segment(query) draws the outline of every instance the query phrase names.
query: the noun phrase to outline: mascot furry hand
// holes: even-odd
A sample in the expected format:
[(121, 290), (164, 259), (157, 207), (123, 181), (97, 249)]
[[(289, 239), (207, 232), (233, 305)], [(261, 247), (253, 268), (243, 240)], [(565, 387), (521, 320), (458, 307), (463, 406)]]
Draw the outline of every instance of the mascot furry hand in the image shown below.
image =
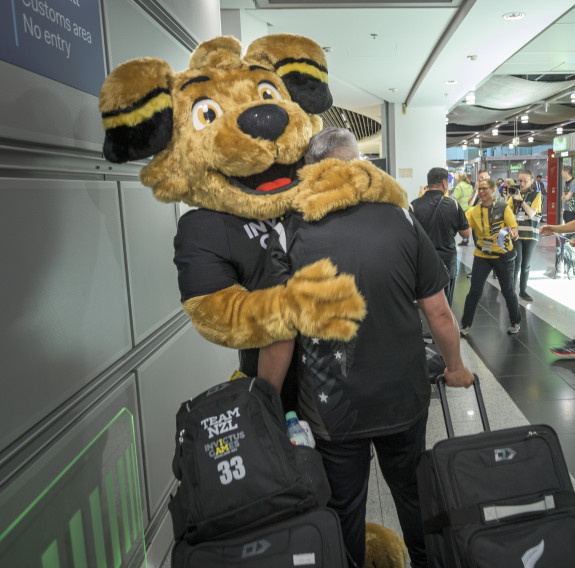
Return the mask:
[(404, 542), (400, 536), (390, 529), (378, 524), (366, 522), (366, 553), (365, 566), (371, 568), (405, 568), (408, 560), (408, 552)]
[[(154, 157), (141, 171), (142, 184), (152, 187), (156, 198), (165, 202), (184, 202), (197, 209), (183, 215), (178, 225), (175, 256), (183, 307), (200, 333), (213, 342), (233, 348), (256, 347), (295, 337), (298, 332), (326, 339), (350, 340), (365, 314), (365, 305), (351, 277), (338, 274), (328, 258), (300, 270), (287, 284), (266, 289), (264, 263), (267, 235), (291, 207), (300, 190), (311, 199), (301, 198), (296, 206), (310, 219), (358, 202), (365, 193), (367, 200), (389, 201), (406, 207), (406, 194), (394, 180), (373, 166), (352, 163), (337, 176), (323, 174), (320, 165), (308, 166), (307, 182), (298, 178), (309, 139), (323, 127), (318, 115), (332, 105), (324, 53), (320, 46), (306, 37), (284, 34), (263, 37), (250, 44), (242, 58), (240, 42), (231, 37), (221, 37), (201, 43), (191, 56), (188, 69), (176, 73), (165, 61), (153, 58), (134, 59), (118, 66), (106, 79), (100, 93), (100, 109), (106, 134), (104, 154), (109, 161), (118, 162)], [(318, 178), (324, 178), (315, 190), (325, 194), (323, 199), (308, 196)]]

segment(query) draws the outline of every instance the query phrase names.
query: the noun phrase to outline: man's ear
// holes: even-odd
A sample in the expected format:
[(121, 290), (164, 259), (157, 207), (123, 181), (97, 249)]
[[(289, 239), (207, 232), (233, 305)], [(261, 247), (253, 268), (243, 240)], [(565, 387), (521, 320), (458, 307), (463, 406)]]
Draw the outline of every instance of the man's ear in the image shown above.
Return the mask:
[(248, 46), (244, 59), (248, 65), (258, 65), (276, 73), (283, 81), (293, 101), (299, 104), (303, 110), (310, 114), (318, 114), (327, 110), (331, 107), (333, 102), (328, 83), (327, 64), (323, 50), (317, 43), (307, 37), (290, 34), (276, 34), (257, 39)]
[(142, 58), (131, 60), (116, 67), (106, 79), (100, 91), (99, 106), (106, 135), (103, 149), (105, 158), (110, 162), (119, 163), (149, 157), (165, 149), (172, 135), (173, 123), (172, 99), (170, 89), (173, 77), (172, 68), (164, 61), (154, 58)]

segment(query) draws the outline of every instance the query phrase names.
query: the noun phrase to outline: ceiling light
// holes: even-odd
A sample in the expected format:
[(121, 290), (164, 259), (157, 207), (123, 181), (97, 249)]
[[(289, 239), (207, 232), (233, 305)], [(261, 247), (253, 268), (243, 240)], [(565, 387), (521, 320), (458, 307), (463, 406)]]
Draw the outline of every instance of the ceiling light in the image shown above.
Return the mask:
[(503, 15), (503, 19), (510, 21), (518, 20), (524, 18), (525, 14), (526, 13), (520, 12), (510, 12)]
[(563, 129), (562, 127), (558, 127), (556, 130), (556, 133), (559, 135), (563, 133)]
[(449, 85), (453, 85), (457, 83), (457, 81), (455, 80), (447, 80), (446, 79), (445, 84)]
[(473, 140), (475, 144), (479, 144), (480, 140), (480, 139), (476, 137), (477, 138), (473, 138), (475, 139)]
[(575, 91), (573, 91), (570, 95), (571, 103), (575, 103)]
[(471, 92), (468, 92), (465, 99), (466, 103), (471, 105), (475, 104), (475, 92), (473, 91), (469, 91)]
[(463, 151), (467, 150), (467, 145), (465, 144), (462, 145), (462, 149)]
[(531, 136), (528, 137), (528, 142), (531, 143), (534, 141), (534, 138)]
[(525, 114), (521, 116), (521, 123), (527, 123), (529, 119), (529, 118), (527, 114)]
[(492, 134), (493, 136), (497, 136), (498, 134), (498, 129), (492, 129)]
[(510, 143), (509, 146), (510, 149), (513, 149), (514, 147), (513, 143)]

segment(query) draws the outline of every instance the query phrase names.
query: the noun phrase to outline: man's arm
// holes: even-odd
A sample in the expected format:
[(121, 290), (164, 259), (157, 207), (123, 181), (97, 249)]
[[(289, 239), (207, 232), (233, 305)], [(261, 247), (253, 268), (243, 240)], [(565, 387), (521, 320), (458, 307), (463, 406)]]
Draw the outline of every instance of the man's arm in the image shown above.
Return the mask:
[(443, 290), (427, 298), (417, 300), (420, 307), (428, 322), (431, 333), (446, 363), (446, 368), (444, 372), (446, 384), (453, 387), (463, 387), (468, 388), (474, 381), (473, 373), (463, 364), (460, 352), (460, 337), (457, 322), (448, 304)]
[(459, 230), (458, 233), (463, 239), (468, 239), (471, 235), (471, 228), (468, 228), (464, 230)]
[(261, 348), (260, 347), (258, 366), (258, 376), (270, 382), (280, 393), (293, 355), (295, 340), (280, 341)]
[(562, 225), (542, 225), (540, 229), (540, 234), (543, 236), (550, 236), (554, 233), (568, 233), (575, 232), (575, 219)]

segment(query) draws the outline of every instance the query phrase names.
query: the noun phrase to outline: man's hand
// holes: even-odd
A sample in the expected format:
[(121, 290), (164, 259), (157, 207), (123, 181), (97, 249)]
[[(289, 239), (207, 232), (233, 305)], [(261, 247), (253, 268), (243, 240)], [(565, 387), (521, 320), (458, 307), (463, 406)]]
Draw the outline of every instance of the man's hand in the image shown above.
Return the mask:
[(554, 232), (555, 226), (549, 225), (542, 225), (540, 228), (540, 236), (552, 236)]
[(466, 366), (462, 366), (456, 370), (452, 371), (446, 368), (444, 372), (445, 380), (446, 385), (452, 387), (460, 387), (469, 388), (473, 384), (474, 380), (473, 374)]
[(515, 227), (510, 229), (510, 233), (512, 240), (517, 240), (518, 238), (518, 231), (517, 227)]

